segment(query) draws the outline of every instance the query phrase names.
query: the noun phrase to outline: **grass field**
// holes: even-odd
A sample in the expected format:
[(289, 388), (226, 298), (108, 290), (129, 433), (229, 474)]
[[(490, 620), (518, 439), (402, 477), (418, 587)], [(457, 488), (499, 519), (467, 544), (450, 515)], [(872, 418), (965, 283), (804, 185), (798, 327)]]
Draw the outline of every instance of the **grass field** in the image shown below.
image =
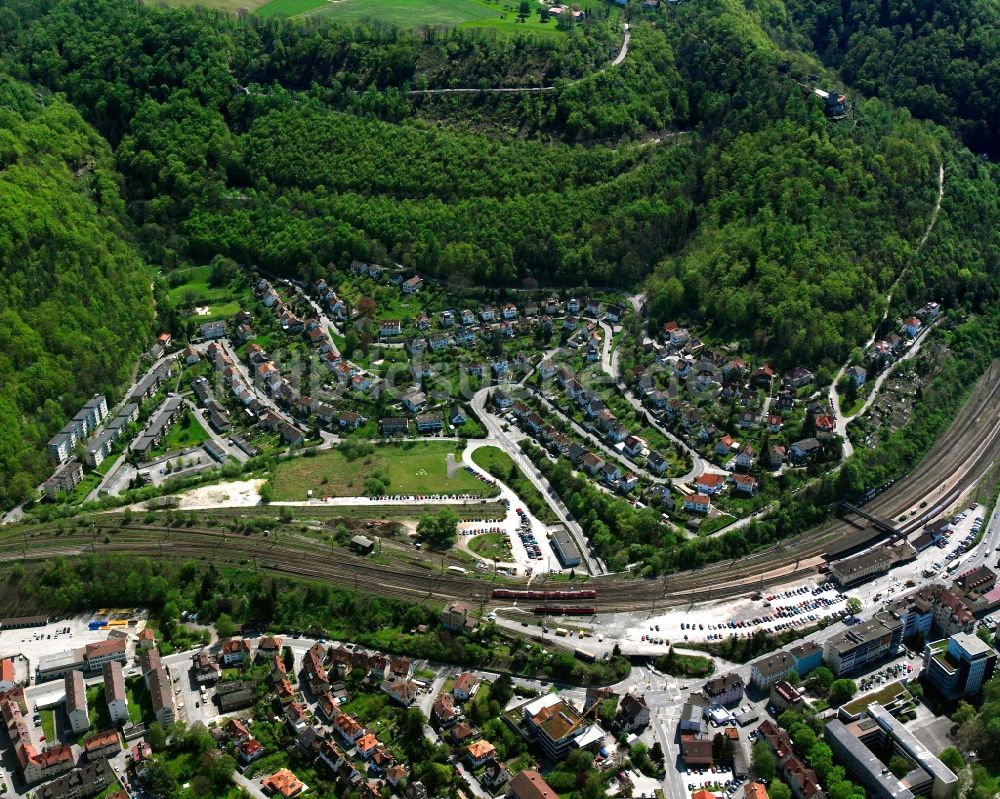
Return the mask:
[(510, 558), (510, 551), (507, 536), (501, 533), (485, 533), (485, 534), (473, 537), (469, 542), (469, 549), (484, 559), (506, 561)]
[(185, 282), (173, 286), (168, 293), (176, 307), (186, 309), (208, 306), (208, 313), (195, 316), (195, 320), (199, 323), (232, 316), (240, 309), (239, 301), (235, 298), (236, 290), (233, 285), (227, 286), (210, 286), (211, 267), (206, 265), (186, 269), (171, 273), (174, 278), (181, 277)]
[[(522, 22), (517, 15), (519, 3), (514, 0), (272, 0), (256, 10), (260, 16), (293, 16), (305, 14), (329, 16), (337, 20), (352, 23), (372, 20), (391, 23), (403, 27), (443, 26), (486, 27), (505, 33), (533, 32), (545, 35), (561, 35), (554, 20), (542, 22), (536, 10)], [(213, 3), (226, 3), (230, 0), (208, 0)]]
[(191, 447), (200, 445), (210, 438), (209, 434), (202, 426), (191, 410), (186, 408), (179, 419), (170, 429), (164, 438), (162, 445), (155, 452), (172, 452)]
[(399, 445), (379, 446), (372, 453), (350, 460), (339, 450), (324, 451), (313, 457), (303, 457), (281, 462), (276, 468), (273, 479), (275, 498), (279, 500), (304, 500), (308, 489), (312, 489), (315, 497), (332, 496), (362, 496), (365, 480), (377, 471), (389, 476), (389, 494), (419, 494), (470, 493), (482, 496), (494, 496), (497, 492), (460, 467), (451, 479), (447, 478), (446, 456), (455, 451), (454, 444), (447, 442), (415, 442)]
[(51, 745), (57, 743), (56, 738), (55, 709), (46, 709), (40, 711), (42, 721), (41, 725), (42, 731), (46, 738), (46, 744)]

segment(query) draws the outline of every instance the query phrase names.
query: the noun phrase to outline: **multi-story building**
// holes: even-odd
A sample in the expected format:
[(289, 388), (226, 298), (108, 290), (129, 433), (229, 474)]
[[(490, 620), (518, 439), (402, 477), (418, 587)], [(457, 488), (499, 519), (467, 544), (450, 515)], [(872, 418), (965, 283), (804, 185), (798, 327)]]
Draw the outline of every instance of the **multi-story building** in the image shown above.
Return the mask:
[(997, 653), (992, 647), (973, 634), (959, 633), (946, 640), (935, 641), (926, 645), (923, 658), (924, 677), (948, 699), (953, 701), (963, 697), (973, 696), (979, 693), (984, 682), (991, 677), (996, 667)]
[(49, 479), (44, 482), (42, 488), (43, 493), (51, 499), (55, 499), (60, 492), (69, 492), (82, 481), (83, 473), (82, 465), (75, 458), (62, 464)]
[(896, 545), (887, 545), (853, 557), (835, 561), (830, 566), (830, 575), (843, 587), (855, 585), (866, 581), (878, 575), (887, 573), (893, 567), (912, 560), (916, 557), (916, 550), (909, 542), (904, 541)]
[(778, 680), (788, 675), (793, 669), (801, 678), (823, 663), (823, 649), (814, 641), (803, 641), (785, 650), (780, 650), (763, 657), (751, 664), (751, 684), (760, 689), (766, 689)]
[(887, 609), (899, 616), (904, 625), (903, 638), (907, 640), (920, 635), (926, 640), (934, 636), (947, 637), (959, 632), (973, 633), (975, 620), (972, 612), (966, 604), (948, 588), (941, 584), (932, 584), (918, 589), (890, 602)]
[(897, 652), (902, 642), (903, 624), (897, 616), (889, 612), (880, 612), (869, 621), (850, 628), (844, 632), (827, 640), (824, 647), (824, 661), (838, 677), (856, 673), (865, 667)]
[(103, 665), (103, 674), (105, 695), (110, 721), (117, 726), (128, 722), (127, 698), (122, 667), (118, 661), (111, 661)]
[(85, 683), (82, 671), (74, 670), (65, 675), (65, 707), (70, 729), (73, 733), (78, 734), (86, 731), (89, 727), (89, 717)]
[(103, 641), (87, 644), (83, 649), (83, 657), (84, 671), (90, 673), (101, 671), (105, 663), (112, 661), (124, 663), (126, 659), (126, 641), (122, 638), (108, 638)]
[(71, 745), (56, 745), (39, 750), (34, 745), (26, 722), (21, 712), (26, 708), (23, 690), (8, 692), (0, 701), (0, 713), (9, 735), (14, 755), (26, 783), (31, 784), (56, 777), (69, 771), (74, 766), (74, 755)]
[(459, 602), (453, 602), (446, 606), (441, 615), (441, 625), (444, 629), (452, 631), (459, 631), (465, 629), (469, 616), (469, 607), (467, 603)]
[(77, 443), (84, 440), (98, 425), (107, 415), (108, 411), (106, 398), (101, 395), (96, 395), (90, 399), (68, 424), (47, 443), (47, 452), (51, 460), (55, 463), (63, 463), (68, 459)]
[(111, 785), (117, 785), (117, 778), (108, 760), (103, 758), (90, 761), (39, 788), (34, 795), (35, 799), (82, 799), (100, 794)]
[(567, 754), (574, 739), (582, 726), (580, 717), (576, 710), (556, 694), (549, 694), (525, 704), (522, 708), (522, 717), (525, 728), (535, 739), (545, 754), (553, 760), (559, 760)]
[(174, 720), (174, 713), (173, 696), (170, 679), (166, 671), (162, 666), (149, 674), (148, 681), (151, 703), (156, 721), (165, 726)]
[[(949, 799), (956, 794), (958, 777), (940, 761), (935, 755), (881, 705), (873, 704), (867, 709), (865, 717), (846, 725), (838, 719), (829, 720), (824, 729), (824, 738), (838, 760), (843, 763), (849, 774), (864, 787), (867, 795), (876, 799), (912, 799), (916, 796), (925, 796), (934, 799)], [(885, 765), (886, 756), (903, 756), (910, 768), (903, 777), (897, 779)]]
[(731, 672), (711, 679), (704, 685), (704, 692), (707, 698), (714, 704), (725, 706), (730, 706), (739, 702), (743, 695), (744, 683), (741, 677), (735, 672)]

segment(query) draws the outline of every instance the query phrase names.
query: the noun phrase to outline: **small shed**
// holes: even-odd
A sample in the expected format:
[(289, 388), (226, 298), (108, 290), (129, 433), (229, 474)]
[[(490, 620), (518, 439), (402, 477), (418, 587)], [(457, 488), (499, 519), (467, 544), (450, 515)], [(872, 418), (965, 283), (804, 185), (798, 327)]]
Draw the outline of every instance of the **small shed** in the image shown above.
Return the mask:
[(375, 542), (367, 537), (362, 535), (356, 535), (351, 538), (351, 544), (353, 548), (362, 554), (368, 555), (372, 553), (375, 546)]

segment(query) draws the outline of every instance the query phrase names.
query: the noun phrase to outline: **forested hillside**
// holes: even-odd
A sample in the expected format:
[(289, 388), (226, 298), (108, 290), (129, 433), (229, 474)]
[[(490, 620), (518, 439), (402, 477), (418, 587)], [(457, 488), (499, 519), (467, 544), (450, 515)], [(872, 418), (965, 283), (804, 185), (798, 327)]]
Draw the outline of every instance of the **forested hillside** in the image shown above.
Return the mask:
[(990, 0), (907, 0), (901, 3), (878, 0), (786, 0), (790, 18), (826, 63), (840, 70), (845, 82), (867, 95), (880, 97), (907, 108), (917, 117), (934, 120), (954, 129), (975, 152), (986, 152), (995, 158), (1000, 156), (1000, 104), (997, 99), (997, 81), (1000, 76), (1000, 5)]
[(68, 103), (53, 98), (40, 103), (26, 86), (0, 79), (0, 437), (0, 507), (6, 507), (36, 485), (49, 469), (43, 446), (48, 438), (79, 410), (79, 406), (95, 391), (108, 391), (127, 378), (148, 332), (152, 318), (149, 278), (137, 254), (123, 239), (123, 205), (109, 147)]
[[(385, 26), (341, 26), (313, 17), (303, 22), (164, 8), (115, 0), (0, 0), (0, 66), (19, 80), (65, 96), (113, 147), (125, 206), (143, 257), (164, 271), (224, 255), (280, 273), (305, 277), (352, 259), (394, 260), (432, 276), (464, 285), (647, 285), (653, 325), (675, 316), (715, 330), (771, 357), (779, 368), (804, 362), (833, 369), (871, 334), (894, 280), (899, 307), (940, 297), (975, 311), (996, 300), (998, 218), (994, 167), (977, 160), (945, 129), (917, 120), (890, 101), (910, 103), (873, 85), (889, 101), (857, 97), (852, 117), (839, 124), (825, 118), (820, 100), (789, 79), (782, 64), (793, 59), (797, 69), (822, 69), (813, 55), (793, 49), (814, 39), (805, 5), (706, 0), (649, 10), (634, 2), (625, 12), (632, 25), (631, 46), (624, 64), (607, 67), (623, 41), (605, 6), (558, 40), (497, 36), (479, 31), (404, 31)], [(106, 167), (108, 150), (94, 141), (98, 154), (86, 179), (108, 188), (89, 202), (111, 206), (105, 224), (116, 224), (120, 189)], [(411, 89), (455, 87), (552, 86), (547, 92), (519, 94), (411, 94)], [(917, 252), (935, 205), (940, 165), (946, 166), (945, 199), (935, 232)], [(40, 427), (7, 434), (25, 452), (37, 445)], [(816, 48), (835, 67), (842, 48), (817, 41)], [(57, 102), (37, 115), (39, 120), (70, 108)], [(948, 95), (958, 116), (964, 97), (956, 87)], [(967, 133), (957, 116), (931, 115)], [(42, 137), (51, 149), (61, 138)]]

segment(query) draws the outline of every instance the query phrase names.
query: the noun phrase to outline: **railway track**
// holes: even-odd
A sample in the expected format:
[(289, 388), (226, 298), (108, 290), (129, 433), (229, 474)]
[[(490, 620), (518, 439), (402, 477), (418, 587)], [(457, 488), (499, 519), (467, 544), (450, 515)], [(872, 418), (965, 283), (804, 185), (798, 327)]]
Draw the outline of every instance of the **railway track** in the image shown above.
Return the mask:
[[(58, 525), (12, 529), (0, 537), (0, 562), (108, 552), (151, 557), (166, 557), (242, 565), (308, 579), (321, 580), (401, 599), (445, 602), (457, 598), (493, 606), (505, 603), (489, 598), (492, 585), (488, 580), (448, 573), (437, 573), (412, 563), (379, 564), (365, 558), (338, 551), (318, 541), (290, 533), (262, 541), (259, 534), (246, 535), (219, 527), (148, 525), (125, 521), (114, 513), (89, 517), (90, 528), (59, 529)], [(872, 530), (844, 520), (832, 520), (808, 532), (751, 555), (652, 580), (627, 579), (616, 575), (586, 582), (597, 589), (597, 599), (587, 601), (600, 612), (635, 610), (724, 598), (812, 574), (825, 553), (863, 544), (872, 538)], [(994, 362), (952, 424), (911, 473), (865, 506), (867, 512), (890, 521), (907, 516), (903, 529), (909, 532), (949, 507), (1000, 458), (1000, 362)], [(198, 513), (231, 520), (247, 509), (223, 509)]]

